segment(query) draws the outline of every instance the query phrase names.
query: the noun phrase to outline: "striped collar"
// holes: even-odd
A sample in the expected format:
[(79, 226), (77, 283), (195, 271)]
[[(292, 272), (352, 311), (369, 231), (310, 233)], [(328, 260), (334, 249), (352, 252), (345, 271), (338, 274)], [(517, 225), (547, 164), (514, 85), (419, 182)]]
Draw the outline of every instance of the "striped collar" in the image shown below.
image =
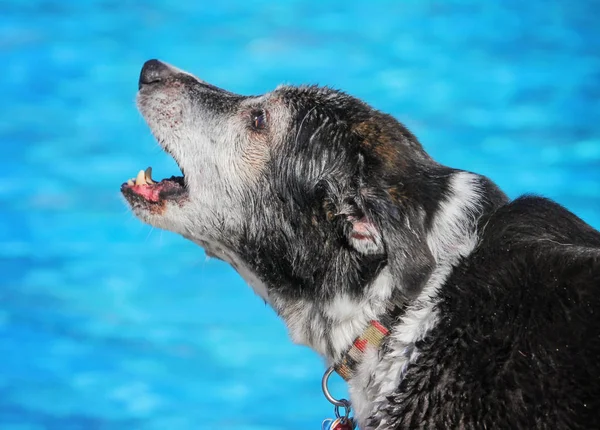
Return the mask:
[(399, 290), (395, 290), (390, 301), (387, 311), (377, 320), (372, 320), (362, 333), (353, 342), (351, 347), (333, 367), (338, 374), (345, 380), (348, 381), (352, 378), (357, 366), (368, 347), (372, 347), (378, 349), (390, 333), (398, 318), (405, 313), (407, 306), (407, 301)]

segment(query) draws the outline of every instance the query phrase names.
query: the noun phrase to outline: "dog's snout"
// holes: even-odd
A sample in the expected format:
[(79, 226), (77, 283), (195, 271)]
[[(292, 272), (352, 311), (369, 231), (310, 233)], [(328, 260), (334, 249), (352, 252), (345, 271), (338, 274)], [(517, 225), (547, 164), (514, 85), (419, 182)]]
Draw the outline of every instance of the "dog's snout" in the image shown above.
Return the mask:
[(139, 87), (140, 89), (143, 85), (147, 85), (160, 82), (164, 80), (173, 73), (173, 69), (166, 64), (156, 59), (152, 59), (145, 62), (142, 68), (139, 79)]

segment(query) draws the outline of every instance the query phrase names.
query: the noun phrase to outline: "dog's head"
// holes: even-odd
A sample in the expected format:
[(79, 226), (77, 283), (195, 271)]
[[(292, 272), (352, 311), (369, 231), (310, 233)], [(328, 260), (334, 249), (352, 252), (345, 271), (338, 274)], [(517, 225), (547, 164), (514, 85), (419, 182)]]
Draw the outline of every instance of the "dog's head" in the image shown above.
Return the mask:
[[(342, 92), (315, 86), (296, 87), (282, 86), (265, 95), (245, 97), (222, 90), (187, 73), (152, 59), (142, 68), (138, 98), (139, 108), (158, 141), (180, 166), (183, 177), (148, 184), (143, 175), (123, 186), (122, 191), (138, 217), (152, 225), (179, 233), (204, 247), (208, 253), (230, 262), (261, 296), (292, 324), (300, 312), (307, 318), (337, 321), (348, 317), (342, 303), (364, 303), (367, 292), (385, 271), (387, 292), (378, 294), (383, 301), (390, 288), (399, 288), (408, 299), (418, 294), (434, 269), (438, 253), (428, 234), (434, 229), (441, 206), (453, 192), (451, 179), (456, 172), (436, 163), (426, 154), (415, 137), (395, 119)], [(319, 333), (295, 335), (297, 341), (314, 344), (312, 338)], [(334, 302), (339, 310), (331, 311)]]

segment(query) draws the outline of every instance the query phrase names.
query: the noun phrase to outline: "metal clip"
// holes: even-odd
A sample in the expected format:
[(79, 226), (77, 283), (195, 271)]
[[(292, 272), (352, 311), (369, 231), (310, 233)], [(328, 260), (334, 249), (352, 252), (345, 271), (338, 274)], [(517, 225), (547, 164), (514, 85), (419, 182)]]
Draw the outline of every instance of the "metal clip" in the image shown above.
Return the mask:
[[(334, 367), (329, 367), (326, 371), (322, 379), (322, 390), (325, 397), (328, 401), (334, 405), (335, 409), (334, 409), (336, 418), (340, 420), (341, 423), (345, 423), (346, 421), (351, 422), (350, 414), (351, 410), (351, 405), (349, 400), (345, 399), (337, 399), (333, 397), (329, 391), (328, 386), (328, 382), (329, 378), (334, 371)], [(344, 413), (343, 416), (340, 412), (340, 408), (344, 408)]]

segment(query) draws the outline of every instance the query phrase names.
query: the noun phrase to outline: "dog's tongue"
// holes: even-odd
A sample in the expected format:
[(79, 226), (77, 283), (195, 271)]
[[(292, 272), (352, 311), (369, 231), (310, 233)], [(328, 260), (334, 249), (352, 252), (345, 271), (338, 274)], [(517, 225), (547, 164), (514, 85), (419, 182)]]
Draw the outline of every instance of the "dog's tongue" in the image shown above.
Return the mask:
[(160, 199), (159, 195), (163, 188), (165, 184), (159, 183), (152, 185), (135, 185), (131, 187), (132, 191), (137, 194), (141, 196), (145, 199), (152, 202), (158, 202)]
[(129, 179), (123, 186), (129, 189), (134, 193), (142, 197), (146, 200), (152, 202), (158, 202), (162, 199), (160, 195), (163, 191), (166, 193), (172, 191), (177, 191), (182, 189), (182, 183), (174, 177), (168, 179), (164, 179), (159, 182), (155, 182), (152, 178), (152, 168), (150, 166), (145, 170), (140, 170), (135, 178)]

